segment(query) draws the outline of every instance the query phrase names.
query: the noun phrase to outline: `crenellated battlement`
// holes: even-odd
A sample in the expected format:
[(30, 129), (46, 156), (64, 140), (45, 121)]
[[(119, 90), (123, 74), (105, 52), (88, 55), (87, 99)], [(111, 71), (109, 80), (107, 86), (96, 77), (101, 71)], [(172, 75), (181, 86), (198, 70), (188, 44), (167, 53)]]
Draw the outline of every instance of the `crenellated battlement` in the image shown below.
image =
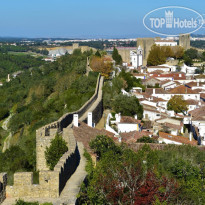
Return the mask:
[[(0, 183), (4, 184), (2, 189), (0, 188), (0, 203), (6, 198), (4, 197), (11, 198), (58, 198), (60, 195), (68, 180), (76, 170), (80, 162), (80, 155), (79, 151), (78, 144), (75, 139), (72, 128), (73, 116), (74, 114), (78, 114), (80, 121), (87, 121), (87, 112), (93, 112), (93, 120), (96, 124), (102, 116), (102, 94), (103, 78), (99, 75), (96, 86), (96, 89), (94, 95), (77, 111), (65, 114), (58, 120), (42, 127), (36, 130), (36, 152), (37, 170), (39, 170), (39, 184), (33, 184), (33, 172), (19, 172), (14, 174), (14, 182), (13, 186), (6, 186), (7, 180), (6, 181), (7, 175), (5, 174), (0, 174)], [(45, 153), (46, 147), (49, 147), (52, 139), (56, 136), (57, 133), (62, 134), (63, 139), (67, 142), (68, 147), (68, 151), (60, 158), (59, 162), (55, 166), (53, 171), (50, 171), (46, 164)]]

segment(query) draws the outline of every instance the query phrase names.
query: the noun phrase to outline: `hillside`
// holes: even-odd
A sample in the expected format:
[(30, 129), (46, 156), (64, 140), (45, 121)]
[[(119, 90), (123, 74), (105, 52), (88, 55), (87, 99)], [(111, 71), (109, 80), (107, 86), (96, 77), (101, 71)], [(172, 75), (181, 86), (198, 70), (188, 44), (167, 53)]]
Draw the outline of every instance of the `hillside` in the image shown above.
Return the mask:
[[(4, 146), (9, 147), (4, 153), (0, 153), (0, 172), (9, 172), (10, 176), (16, 171), (35, 171), (35, 135), (35, 131), (40, 127), (57, 119), (65, 113), (79, 109), (94, 93), (98, 73), (90, 73), (88, 77), (84, 75), (86, 71), (86, 58), (92, 53), (88, 52), (82, 54), (80, 50), (76, 50), (73, 55), (66, 55), (60, 58), (56, 62), (50, 63), (41, 62), (37, 67), (31, 69), (30, 61), (26, 62), (27, 68), (17, 77), (12, 79), (9, 83), (5, 83), (0, 89), (0, 115), (1, 125), (5, 125), (0, 130), (0, 147), (2, 151)], [(28, 58), (34, 60), (33, 56)], [(11, 118), (8, 120), (8, 115)], [(8, 182), (11, 182), (10, 177)], [(8, 141), (7, 144), (3, 142)]]

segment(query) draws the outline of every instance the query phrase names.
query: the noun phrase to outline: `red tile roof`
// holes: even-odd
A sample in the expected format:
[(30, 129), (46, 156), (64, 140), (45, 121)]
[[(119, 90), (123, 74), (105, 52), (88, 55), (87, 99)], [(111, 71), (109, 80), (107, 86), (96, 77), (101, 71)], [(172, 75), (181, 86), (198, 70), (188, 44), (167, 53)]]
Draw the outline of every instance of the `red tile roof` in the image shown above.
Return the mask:
[(173, 141), (184, 144), (194, 145), (196, 146), (198, 144), (196, 140), (193, 139), (191, 142), (188, 138), (180, 136), (173, 135), (163, 132), (159, 132), (159, 137)]
[(93, 138), (94, 140), (97, 135), (106, 135), (112, 138), (113, 140), (118, 141), (118, 139), (114, 137), (114, 134), (110, 132), (109, 132), (104, 129), (98, 130), (100, 129), (93, 128), (89, 126), (85, 123), (81, 122), (79, 122), (79, 127), (75, 127), (73, 128), (74, 132), (74, 135), (77, 141), (82, 142), (84, 146), (88, 152), (92, 153), (92, 152), (89, 146), (89, 143)]
[(145, 90), (145, 94), (146, 93), (150, 95), (154, 94), (153, 93), (153, 89), (155, 89), (155, 94), (167, 94), (169, 93), (162, 88), (148, 88)]
[(169, 90), (169, 93), (174, 94), (198, 94), (196, 91), (192, 90), (189, 88), (183, 85), (179, 86)]
[(131, 131), (133, 132), (125, 133), (121, 133), (122, 142), (129, 143), (135, 143), (137, 140), (138, 139), (142, 138), (144, 136), (148, 136), (153, 134), (153, 133), (146, 131), (138, 132), (140, 131)]
[(139, 124), (141, 121), (142, 120), (138, 120), (132, 117), (128, 116), (122, 116), (120, 122), (121, 123), (128, 123)]
[(185, 80), (186, 78), (185, 74), (183, 73), (172, 73), (168, 74), (153, 74), (152, 76), (156, 78), (173, 78), (175, 80)]
[(200, 108), (198, 108), (189, 112), (189, 114), (193, 115), (192, 116), (192, 120), (195, 121), (205, 121), (205, 106), (204, 106)]

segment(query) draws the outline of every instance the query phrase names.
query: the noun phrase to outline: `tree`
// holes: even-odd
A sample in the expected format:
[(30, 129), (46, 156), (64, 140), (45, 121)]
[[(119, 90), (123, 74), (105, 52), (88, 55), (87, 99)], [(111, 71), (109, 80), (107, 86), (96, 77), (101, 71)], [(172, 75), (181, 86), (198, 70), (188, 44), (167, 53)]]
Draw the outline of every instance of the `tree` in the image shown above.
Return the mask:
[(177, 59), (181, 59), (183, 57), (184, 53), (184, 49), (180, 46), (174, 46), (172, 47), (173, 57)]
[(98, 49), (95, 54), (95, 56), (100, 57), (101, 57), (101, 55)]
[(188, 110), (187, 104), (185, 100), (184, 100), (182, 95), (177, 95), (173, 96), (168, 102), (167, 105), (167, 109), (170, 110), (174, 110), (175, 113), (181, 113), (181, 112), (183, 113)]
[(91, 60), (90, 65), (93, 70), (93, 71), (98, 72), (99, 72), (104, 76), (106, 77), (104, 78), (108, 78), (113, 69), (113, 66), (111, 62), (104, 62), (103, 56), (102, 58), (101, 58), (97, 56), (93, 56)]
[(185, 55), (192, 59), (194, 59), (198, 58), (198, 51), (195, 49), (191, 48), (185, 51)]
[(119, 54), (117, 49), (114, 47), (112, 55), (113, 61), (114, 59), (117, 65), (121, 65), (122, 63), (122, 58), (120, 54)]
[(142, 119), (143, 115), (143, 109), (142, 105), (140, 105), (139, 101), (136, 97), (132, 96), (130, 97), (122, 94), (118, 94), (114, 99), (114, 100), (112, 104), (115, 111), (115, 112), (120, 113), (125, 116), (133, 116), (137, 114), (138, 118), (138, 119)]
[(53, 140), (52, 139), (50, 147), (46, 147), (45, 156), (48, 167), (49, 165), (50, 170), (53, 170), (55, 166), (64, 153), (68, 151), (68, 148), (65, 141), (62, 137), (57, 134)]
[(116, 146), (113, 140), (109, 137), (102, 135), (98, 135), (100, 136), (96, 136), (96, 138), (89, 143), (91, 149), (93, 149), (95, 153), (96, 153), (99, 158), (106, 152), (110, 150), (115, 151), (113, 152), (119, 153), (120, 151), (119, 147)]
[(163, 51), (160, 46), (154, 45), (152, 46), (147, 59), (147, 65), (150, 66), (154, 66), (158, 65), (163, 64), (166, 62), (166, 56), (164, 52)]
[(158, 141), (154, 139), (149, 137), (150, 136), (144, 136), (136, 141), (138, 142), (136, 143), (157, 143)]

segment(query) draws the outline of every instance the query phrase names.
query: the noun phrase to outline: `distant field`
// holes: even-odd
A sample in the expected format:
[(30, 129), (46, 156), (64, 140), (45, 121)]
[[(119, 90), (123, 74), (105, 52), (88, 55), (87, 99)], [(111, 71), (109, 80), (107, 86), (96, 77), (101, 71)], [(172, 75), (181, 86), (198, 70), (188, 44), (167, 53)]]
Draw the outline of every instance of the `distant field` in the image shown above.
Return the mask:
[(15, 55), (30, 55), (34, 57), (38, 57), (43, 56), (42, 54), (31, 52), (16, 52), (10, 51), (7, 53)]

